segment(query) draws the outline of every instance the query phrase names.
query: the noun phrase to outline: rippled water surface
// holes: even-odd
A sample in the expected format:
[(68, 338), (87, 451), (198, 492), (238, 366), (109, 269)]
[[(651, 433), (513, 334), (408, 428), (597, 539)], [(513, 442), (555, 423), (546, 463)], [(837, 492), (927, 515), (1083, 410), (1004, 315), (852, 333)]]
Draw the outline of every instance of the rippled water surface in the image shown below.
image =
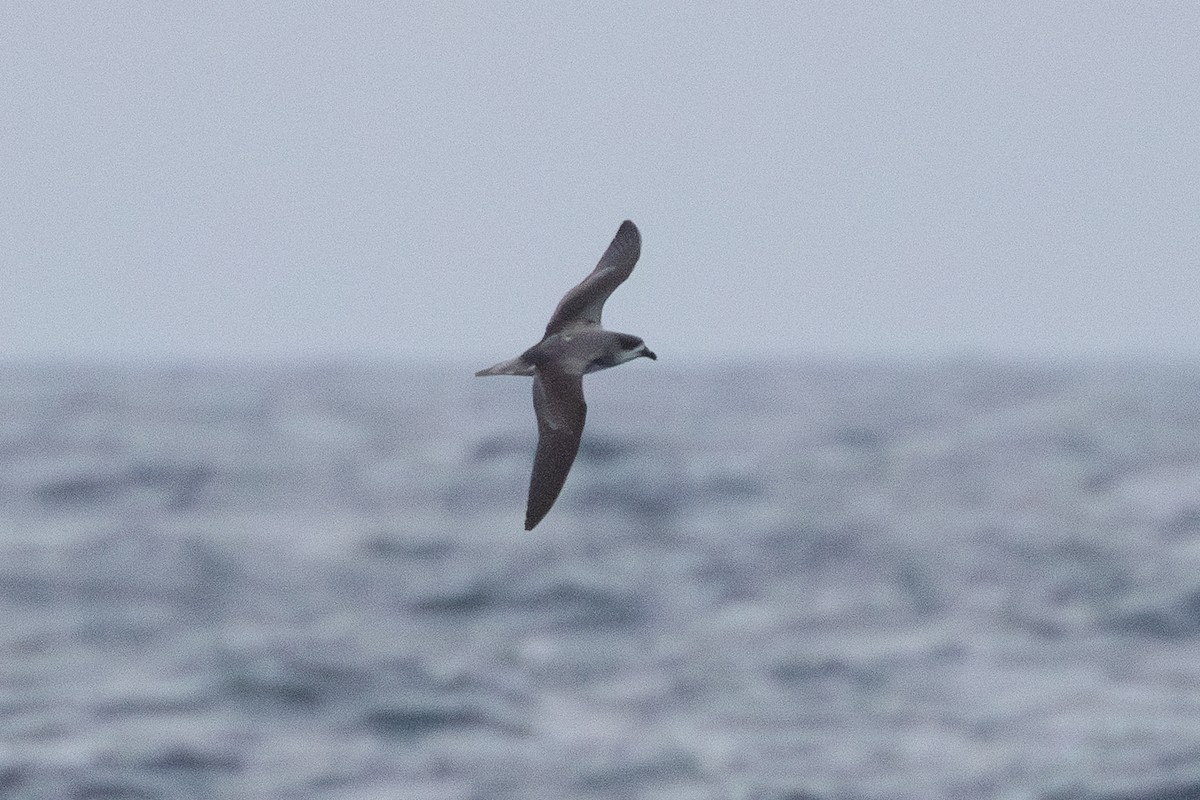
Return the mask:
[(1024, 366), (985, 363), (810, 365), (672, 370), (665, 358), (588, 377), (589, 419), (580, 458), (556, 507), (532, 534), (520, 525), (535, 433), (527, 380), (397, 366), (156, 367), (5, 366), (0, 376), (0, 798), (619, 798), (783, 800), (950, 798), (1162, 800), (1200, 797), (1200, 367)]

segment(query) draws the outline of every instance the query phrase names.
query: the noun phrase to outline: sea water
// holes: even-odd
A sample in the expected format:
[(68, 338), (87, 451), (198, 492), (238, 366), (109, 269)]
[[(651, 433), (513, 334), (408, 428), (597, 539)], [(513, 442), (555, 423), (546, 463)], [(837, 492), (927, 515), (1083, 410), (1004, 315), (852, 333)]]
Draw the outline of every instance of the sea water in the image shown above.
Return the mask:
[(1200, 365), (826, 362), (673, 368), (665, 356), (587, 377), (589, 419), (578, 461), (556, 506), (533, 533), (521, 530), (535, 435), (528, 378), (472, 378), (472, 370), (375, 364), (173, 365), (9, 365), (0, 367), (0, 798), (287, 798), (783, 800), (987, 798), (1162, 800), (1200, 797)]

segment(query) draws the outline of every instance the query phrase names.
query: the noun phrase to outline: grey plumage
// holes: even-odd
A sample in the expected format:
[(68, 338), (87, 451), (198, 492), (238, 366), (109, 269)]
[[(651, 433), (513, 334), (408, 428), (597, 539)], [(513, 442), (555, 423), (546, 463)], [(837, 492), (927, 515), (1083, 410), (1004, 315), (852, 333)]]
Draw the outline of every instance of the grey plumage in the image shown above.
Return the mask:
[(603, 330), (600, 319), (605, 301), (630, 275), (640, 255), (641, 237), (634, 223), (625, 220), (593, 271), (561, 299), (548, 324), (543, 339), (520, 355), (477, 372), (476, 376), (507, 375), (533, 376), (533, 401), (539, 434), (529, 488), (525, 526), (530, 531), (547, 514), (560, 493), (578, 450), (587, 410), (582, 389), (582, 375), (642, 357), (657, 359), (639, 337)]

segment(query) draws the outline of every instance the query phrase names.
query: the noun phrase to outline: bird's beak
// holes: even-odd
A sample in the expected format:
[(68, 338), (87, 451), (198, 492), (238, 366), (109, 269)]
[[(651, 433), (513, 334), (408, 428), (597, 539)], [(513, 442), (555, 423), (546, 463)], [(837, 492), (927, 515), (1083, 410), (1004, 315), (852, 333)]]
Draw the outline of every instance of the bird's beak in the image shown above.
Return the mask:
[(648, 349), (644, 349), (642, 355), (652, 360), (657, 360), (657, 357), (655, 353), (647, 348)]

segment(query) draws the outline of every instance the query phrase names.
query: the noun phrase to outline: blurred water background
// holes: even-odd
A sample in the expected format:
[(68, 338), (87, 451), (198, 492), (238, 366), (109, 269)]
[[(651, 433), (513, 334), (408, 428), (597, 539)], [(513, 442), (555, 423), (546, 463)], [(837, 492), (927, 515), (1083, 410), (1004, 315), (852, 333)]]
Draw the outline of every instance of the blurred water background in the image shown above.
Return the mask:
[(532, 534), (520, 529), (535, 432), (527, 379), (472, 379), (471, 370), (377, 364), (107, 366), (7, 364), (0, 374), (0, 798), (463, 798), (616, 798), (786, 800), (945, 798), (1172, 800), (1200, 797), (1200, 365), (836, 362), (672, 368), (666, 358), (588, 377), (589, 419), (581, 454), (559, 503)]

